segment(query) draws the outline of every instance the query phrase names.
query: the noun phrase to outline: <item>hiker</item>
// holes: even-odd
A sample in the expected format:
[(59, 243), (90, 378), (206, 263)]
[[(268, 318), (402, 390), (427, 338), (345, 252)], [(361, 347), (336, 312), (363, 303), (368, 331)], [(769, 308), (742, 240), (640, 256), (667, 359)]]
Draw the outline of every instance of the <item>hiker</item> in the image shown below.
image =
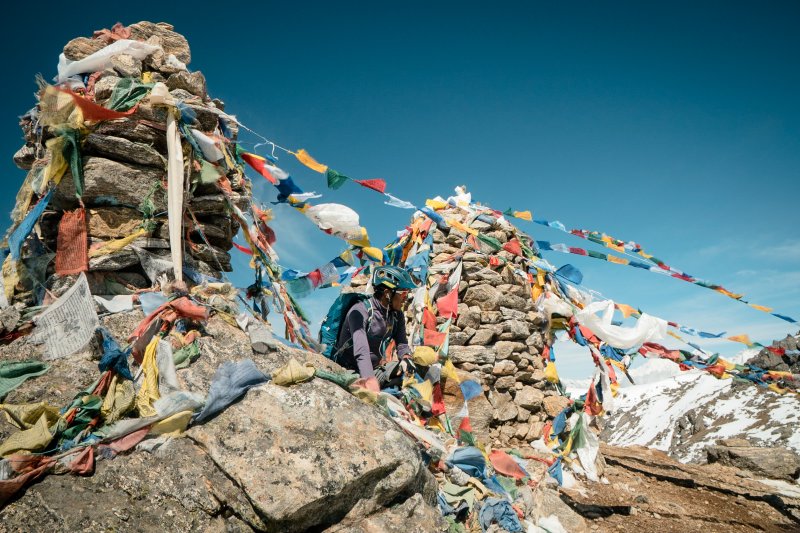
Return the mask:
[[(368, 389), (375, 392), (401, 381), (404, 374), (414, 369), (406, 334), (403, 310), (409, 291), (416, 288), (416, 284), (411, 276), (404, 269), (393, 266), (380, 266), (375, 269), (372, 280), (374, 294), (369, 298), (354, 304), (347, 313), (342, 323), (335, 349), (338, 354), (338, 362), (344, 367), (358, 372)], [(399, 360), (384, 367), (380, 366), (386, 355), (385, 348), (394, 339)]]

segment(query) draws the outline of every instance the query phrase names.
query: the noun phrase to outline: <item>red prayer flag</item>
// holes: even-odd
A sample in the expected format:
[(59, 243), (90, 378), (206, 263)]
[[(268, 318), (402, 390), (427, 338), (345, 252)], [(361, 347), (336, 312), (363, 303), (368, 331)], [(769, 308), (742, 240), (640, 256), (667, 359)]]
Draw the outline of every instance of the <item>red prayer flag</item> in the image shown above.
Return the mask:
[(513, 239), (503, 244), (503, 249), (513, 254), (518, 256), (522, 256), (522, 250), (519, 242), (517, 239)]
[(495, 470), (501, 474), (520, 480), (526, 477), (525, 473), (516, 461), (504, 451), (495, 448), (489, 455), (489, 460)]
[(457, 316), (458, 312), (458, 287), (456, 286), (451, 292), (437, 300), (437, 305), (440, 317), (449, 318)]
[(472, 432), (473, 430), (471, 425), (470, 418), (467, 416), (461, 420), (459, 427), (460, 432), (461, 431)]
[(426, 306), (423, 311), (422, 323), (425, 329), (436, 330), (437, 322), (436, 318)]
[(766, 349), (776, 355), (781, 356), (785, 355), (785, 349), (783, 348), (772, 346), (767, 346)]
[(424, 345), (432, 347), (438, 347), (445, 341), (446, 337), (446, 333), (440, 332), (434, 329), (424, 329)]
[(88, 242), (85, 212), (83, 207), (71, 212), (65, 212), (58, 226), (57, 247), (55, 262), (55, 270), (58, 275), (70, 275), (88, 271)]
[(266, 164), (266, 159), (258, 155), (244, 152), (240, 154), (243, 160), (255, 170), (274, 185), (277, 185), (278, 181), (268, 170)]
[(72, 98), (76, 106), (80, 108), (85, 121), (97, 122), (107, 120), (112, 120), (129, 117), (136, 111), (138, 104), (129, 110), (124, 112), (112, 110), (99, 105), (67, 89), (56, 87), (57, 90), (69, 94)]
[(587, 256), (587, 251), (581, 248), (571, 247), (569, 247), (569, 252), (573, 254), (585, 256)]
[(381, 193), (385, 193), (386, 186), (386, 182), (382, 179), (376, 179), (358, 180), (354, 180), (354, 181), (365, 187), (369, 188)]
[(238, 250), (248, 255), (252, 255), (253, 253), (251, 249), (238, 244), (239, 243), (233, 242), (233, 246)]

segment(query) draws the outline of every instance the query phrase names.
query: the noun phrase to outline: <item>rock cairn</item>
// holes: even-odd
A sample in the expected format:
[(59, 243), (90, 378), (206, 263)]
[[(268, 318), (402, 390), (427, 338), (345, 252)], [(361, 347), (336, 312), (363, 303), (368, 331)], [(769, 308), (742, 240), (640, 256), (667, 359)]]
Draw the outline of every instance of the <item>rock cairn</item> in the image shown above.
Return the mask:
[[(437, 266), (451, 262), (454, 254), (463, 253), (463, 269), (459, 289), (458, 316), (450, 330), (449, 356), (461, 377), (482, 383), (485, 395), (469, 402), (471, 424), (478, 439), (498, 447), (523, 445), (541, 437), (545, 423), (560, 413), (571, 402), (559, 393), (555, 385), (545, 379), (543, 353), (545, 346), (553, 342), (548, 316), (536, 307), (526, 273), (525, 259), (503, 249), (497, 251), (478, 241), (479, 251), (467, 242), (468, 233), (454, 227), (444, 230), (434, 229), (430, 273), (437, 274)], [(515, 238), (530, 245), (530, 239), (505, 220), (490, 222), (472, 219), (456, 207), (438, 211), (444, 218), (453, 219), (503, 244)], [(444, 387), (445, 402), (451, 415), (457, 413), (463, 401), (457, 384), (450, 380)]]
[[(167, 156), (166, 130), (167, 108), (151, 106), (145, 96), (128, 118), (82, 124), (78, 140), (83, 176), (83, 190), (89, 249), (129, 236), (146, 225), (147, 234), (114, 253), (90, 257), (88, 277), (93, 293), (108, 294), (107, 278), (134, 289), (151, 286), (140, 250), (169, 260), (169, 240), (167, 222), (166, 160)], [(180, 103), (183, 124), (213, 139), (225, 133), (234, 140), (238, 132), (236, 122), (222, 119), (223, 101), (209, 98), (203, 73), (187, 71), (191, 56), (187, 40), (166, 23), (139, 22), (126, 28), (118, 24), (111, 30), (100, 30), (92, 38), (82, 37), (71, 40), (64, 48), (64, 56), (71, 61), (81, 60), (123, 38), (144, 42), (155, 47), (155, 51), (141, 60), (126, 54), (113, 55), (110, 68), (69, 79), (70, 89), (107, 109), (123, 88), (145, 83), (165, 82), (172, 97)], [(200, 181), (201, 165), (191, 154), (192, 148), (184, 140), (185, 212), (183, 224), (185, 264), (199, 273), (215, 276), (231, 269), (229, 250), (239, 225), (229, 214), (229, 208), (216, 182)], [(57, 133), (38, 123), (41, 102), (20, 119), (26, 144), (14, 155), (15, 164), (29, 173), (19, 195), (27, 195), (53, 155), (45, 143)], [(79, 207), (69, 169), (61, 180), (35, 231), (37, 238), (28, 239), (22, 253), (23, 260), (35, 255), (33, 239), (53, 253), (57, 250), (59, 222), (65, 212)], [(247, 181), (235, 165), (225, 165), (233, 203), (244, 208), (250, 203)], [(25, 277), (16, 288), (15, 301), (33, 303), (31, 280)], [(49, 289), (58, 284), (58, 276), (54, 276), (54, 264), (50, 262), (41, 278)], [(25, 212), (13, 214), (17, 223)], [(22, 197), (16, 205), (28, 205)]]

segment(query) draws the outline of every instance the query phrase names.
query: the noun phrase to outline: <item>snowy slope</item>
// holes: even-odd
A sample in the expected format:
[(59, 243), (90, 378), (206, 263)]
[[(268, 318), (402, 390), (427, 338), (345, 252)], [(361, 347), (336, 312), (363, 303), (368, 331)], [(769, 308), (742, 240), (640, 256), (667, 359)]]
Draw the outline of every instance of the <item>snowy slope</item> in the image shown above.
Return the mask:
[[(705, 447), (722, 438), (740, 437), (749, 439), (753, 444), (787, 446), (800, 453), (800, 399), (793, 395), (780, 395), (753, 385), (734, 383), (730, 380), (720, 380), (700, 371), (680, 372), (676, 364), (663, 360), (653, 360), (631, 372), (637, 385), (620, 388), (615, 411), (607, 415), (602, 436), (607, 443), (618, 445), (640, 444), (662, 450), (685, 462), (705, 460)], [(741, 357), (743, 361), (749, 354), (745, 353)]]

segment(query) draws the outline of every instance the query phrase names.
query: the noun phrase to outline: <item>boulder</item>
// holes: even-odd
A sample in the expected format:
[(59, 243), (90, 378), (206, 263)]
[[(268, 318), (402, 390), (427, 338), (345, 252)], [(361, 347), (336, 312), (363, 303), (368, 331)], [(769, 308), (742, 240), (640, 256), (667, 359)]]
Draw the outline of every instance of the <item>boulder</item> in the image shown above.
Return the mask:
[(494, 386), (496, 390), (507, 390), (515, 387), (515, 379), (513, 375), (508, 375), (500, 377), (495, 381)]
[(750, 471), (757, 475), (775, 479), (782, 479), (793, 482), (800, 474), (800, 457), (790, 449), (783, 447), (757, 447), (746, 445), (746, 441), (707, 446), (706, 450), (708, 462), (731, 466)]

